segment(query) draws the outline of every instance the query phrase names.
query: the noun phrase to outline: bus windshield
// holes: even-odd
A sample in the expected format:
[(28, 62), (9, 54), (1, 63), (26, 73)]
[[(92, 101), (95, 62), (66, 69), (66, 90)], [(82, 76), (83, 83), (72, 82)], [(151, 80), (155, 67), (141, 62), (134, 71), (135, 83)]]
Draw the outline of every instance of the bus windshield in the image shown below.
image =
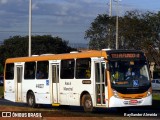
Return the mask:
[(150, 81), (148, 69), (147, 62), (144, 60), (131, 61), (131, 60), (121, 60), (117, 61), (110, 61), (109, 66), (110, 66), (111, 76), (110, 74), (111, 80), (111, 84), (112, 88), (118, 92), (123, 93), (121, 94), (138, 93), (142, 93), (149, 89), (150, 85)]

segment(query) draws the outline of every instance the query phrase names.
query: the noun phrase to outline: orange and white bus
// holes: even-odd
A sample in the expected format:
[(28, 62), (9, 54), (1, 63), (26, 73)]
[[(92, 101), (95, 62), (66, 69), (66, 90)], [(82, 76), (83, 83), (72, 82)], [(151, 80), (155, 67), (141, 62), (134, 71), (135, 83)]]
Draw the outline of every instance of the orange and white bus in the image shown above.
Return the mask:
[[(34, 107), (38, 104), (52, 104), (53, 106), (66, 105), (83, 106), (84, 111), (92, 111), (93, 108), (100, 107), (108, 108), (113, 107), (144, 106), (152, 105), (152, 95), (151, 82), (149, 68), (146, 58), (143, 52), (135, 50), (104, 50), (96, 51), (97, 50), (82, 52), (75, 52), (63, 54), (44, 55), (28, 57), (12, 58), (7, 59), (5, 64), (4, 75), (4, 98), (11, 101), (18, 102), (23, 102), (28, 104), (29, 106)], [(128, 69), (132, 73), (128, 74)]]

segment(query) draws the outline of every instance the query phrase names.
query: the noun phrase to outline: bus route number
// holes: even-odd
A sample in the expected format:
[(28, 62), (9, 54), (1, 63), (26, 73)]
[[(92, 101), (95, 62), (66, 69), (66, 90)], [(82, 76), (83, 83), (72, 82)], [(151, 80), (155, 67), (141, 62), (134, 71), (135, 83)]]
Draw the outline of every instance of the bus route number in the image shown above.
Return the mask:
[(44, 84), (36, 84), (36, 88), (44, 88)]

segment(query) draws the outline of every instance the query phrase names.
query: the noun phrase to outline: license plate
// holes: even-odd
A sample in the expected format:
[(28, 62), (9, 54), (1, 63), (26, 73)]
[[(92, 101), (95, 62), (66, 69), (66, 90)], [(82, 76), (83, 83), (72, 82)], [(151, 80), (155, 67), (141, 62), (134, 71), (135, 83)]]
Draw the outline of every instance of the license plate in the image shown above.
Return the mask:
[(138, 104), (138, 100), (130, 100), (130, 102), (128, 103), (133, 104)]

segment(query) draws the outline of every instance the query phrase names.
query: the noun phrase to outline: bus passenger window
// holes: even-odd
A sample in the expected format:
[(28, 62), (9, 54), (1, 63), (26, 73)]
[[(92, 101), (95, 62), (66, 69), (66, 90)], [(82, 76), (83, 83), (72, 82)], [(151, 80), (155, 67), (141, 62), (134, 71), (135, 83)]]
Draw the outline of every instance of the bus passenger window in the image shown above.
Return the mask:
[(74, 77), (74, 70), (75, 60), (73, 59), (69, 59), (67, 60), (62, 60), (61, 63), (61, 70), (60, 77), (63, 79), (73, 79)]
[(48, 65), (49, 67), (49, 62), (47, 61), (38, 61), (37, 64), (37, 70), (36, 75), (36, 79), (48, 79), (48, 67), (49, 69)]
[(76, 62), (76, 78), (79, 79), (87, 79), (91, 77), (91, 59), (89, 58), (84, 58), (82, 59), (77, 59)]
[(12, 63), (10, 64), (6, 64), (5, 78), (6, 79), (14, 79), (14, 64)]
[(25, 64), (24, 75), (24, 79), (35, 79), (35, 62), (26, 62)]

